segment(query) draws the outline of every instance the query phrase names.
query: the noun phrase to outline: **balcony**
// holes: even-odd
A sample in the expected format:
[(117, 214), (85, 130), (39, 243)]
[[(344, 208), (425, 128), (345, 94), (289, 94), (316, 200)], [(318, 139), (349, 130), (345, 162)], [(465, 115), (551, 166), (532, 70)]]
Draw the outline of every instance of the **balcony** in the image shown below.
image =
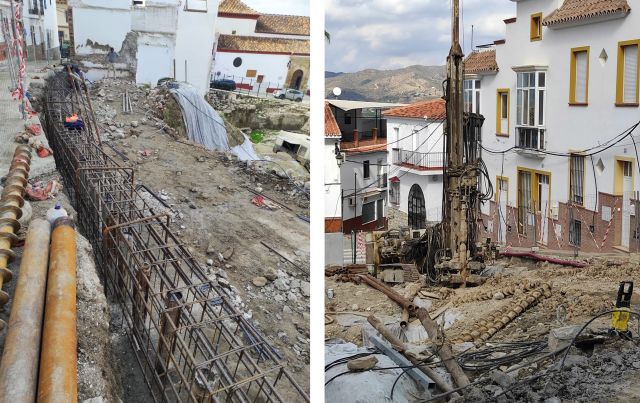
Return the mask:
[(348, 149), (378, 145), (385, 145), (387, 142), (387, 138), (386, 127), (379, 131), (376, 127), (366, 131), (356, 130), (350, 132), (342, 131), (341, 149)]
[(435, 153), (424, 153), (396, 148), (392, 148), (392, 160), (394, 165), (405, 167), (421, 171), (442, 170), (444, 165), (443, 159), (443, 155), (441, 152)]
[(516, 152), (521, 155), (541, 159), (545, 158), (546, 154), (544, 153), (545, 147), (545, 128), (529, 127), (516, 127), (517, 141)]

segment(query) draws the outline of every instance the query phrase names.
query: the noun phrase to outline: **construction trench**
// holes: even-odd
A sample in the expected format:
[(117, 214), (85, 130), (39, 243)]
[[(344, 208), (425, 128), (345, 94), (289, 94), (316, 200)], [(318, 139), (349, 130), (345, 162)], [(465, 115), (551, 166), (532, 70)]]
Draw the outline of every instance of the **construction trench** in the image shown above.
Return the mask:
[[(265, 402), (309, 401), (309, 397), (287, 370), (281, 359), (281, 353), (269, 343), (246, 315), (235, 306), (228, 290), (213, 282), (189, 250), (171, 230), (169, 213), (155, 211), (148, 201), (148, 195), (142, 196), (132, 168), (119, 165), (102, 150), (97, 121), (85, 84), (62, 70), (49, 75), (40, 104), (45, 134), (55, 157), (56, 166), (62, 177), (70, 204), (75, 208), (77, 229), (90, 241), (106, 295), (112, 304), (111, 316), (124, 328), (140, 370), (133, 373), (147, 384), (149, 400), (171, 402), (248, 401)], [(9, 246), (15, 241), (16, 221), (21, 214), (22, 198), (28, 177), (29, 146), (19, 146), (3, 190), (0, 226), (0, 265), (13, 255)], [(60, 401), (77, 401), (76, 360), (67, 359), (75, 354), (75, 344), (48, 357), (46, 339), (49, 332), (46, 323), (52, 303), (47, 293), (42, 360), (48, 359), (54, 367), (66, 363), (73, 368), (73, 378), (64, 384), (66, 394)], [(73, 280), (73, 304), (74, 320), (68, 334), (57, 338), (75, 343), (75, 284)], [(41, 363), (39, 394), (60, 386), (59, 382), (43, 388), (43, 368)], [(70, 128), (64, 121), (76, 113), (83, 125)], [(8, 334), (5, 355), (18, 353)], [(12, 277), (5, 267), (0, 278), (6, 283)], [(6, 388), (13, 376), (2, 377)], [(8, 294), (2, 293), (2, 300), (6, 302)], [(63, 305), (65, 314), (72, 307)], [(50, 288), (57, 285), (49, 279)]]

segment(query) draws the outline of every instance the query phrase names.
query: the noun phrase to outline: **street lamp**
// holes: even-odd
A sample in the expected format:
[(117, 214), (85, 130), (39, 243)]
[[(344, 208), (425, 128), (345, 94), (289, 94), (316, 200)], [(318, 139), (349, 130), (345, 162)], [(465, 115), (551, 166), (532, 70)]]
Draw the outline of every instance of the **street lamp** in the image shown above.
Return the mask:
[(340, 151), (339, 145), (336, 141), (334, 151), (337, 164), (340, 167), (343, 163), (345, 158), (344, 153)]

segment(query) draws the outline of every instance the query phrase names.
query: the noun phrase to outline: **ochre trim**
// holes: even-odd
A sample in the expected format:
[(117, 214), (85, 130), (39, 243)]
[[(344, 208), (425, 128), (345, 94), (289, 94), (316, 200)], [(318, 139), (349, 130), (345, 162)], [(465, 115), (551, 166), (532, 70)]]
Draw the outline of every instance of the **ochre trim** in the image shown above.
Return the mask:
[[(531, 14), (530, 19), (530, 41), (538, 41), (542, 40), (542, 12)], [(537, 24), (536, 22), (537, 19)]]
[[(569, 105), (574, 106), (587, 106), (589, 97), (589, 80), (590, 58), (590, 46), (585, 46), (583, 47), (577, 47), (571, 49), (570, 58), (570, 84)], [(576, 54), (586, 52), (587, 63), (586, 68), (586, 98), (584, 102), (577, 102), (575, 96), (576, 98), (576, 89), (577, 71)]]
[[(497, 88), (496, 107), (496, 135), (507, 137), (509, 137), (510, 129), (510, 90), (507, 88)], [(501, 96), (506, 93), (507, 97), (507, 128), (506, 133), (501, 126), (502, 105), (501, 100)]]
[(640, 103), (640, 60), (637, 61), (638, 69), (636, 77), (636, 103), (626, 103), (623, 101), (624, 97), (624, 47), (634, 45), (638, 47), (638, 59), (640, 59), (640, 39), (636, 39), (634, 40), (622, 41), (618, 42), (617, 78), (616, 79), (616, 97), (615, 106), (620, 107), (628, 106), (633, 107), (637, 107)]

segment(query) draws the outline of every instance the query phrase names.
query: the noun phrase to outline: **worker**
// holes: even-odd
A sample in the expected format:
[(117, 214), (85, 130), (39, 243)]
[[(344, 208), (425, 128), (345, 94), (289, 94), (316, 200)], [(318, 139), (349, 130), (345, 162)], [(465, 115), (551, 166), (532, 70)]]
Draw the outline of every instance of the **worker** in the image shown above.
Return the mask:
[(113, 47), (110, 47), (110, 51), (107, 55), (108, 67), (108, 72), (107, 77), (109, 77), (111, 72), (113, 72), (113, 77), (116, 78), (115, 62), (117, 61), (118, 55), (115, 51)]

